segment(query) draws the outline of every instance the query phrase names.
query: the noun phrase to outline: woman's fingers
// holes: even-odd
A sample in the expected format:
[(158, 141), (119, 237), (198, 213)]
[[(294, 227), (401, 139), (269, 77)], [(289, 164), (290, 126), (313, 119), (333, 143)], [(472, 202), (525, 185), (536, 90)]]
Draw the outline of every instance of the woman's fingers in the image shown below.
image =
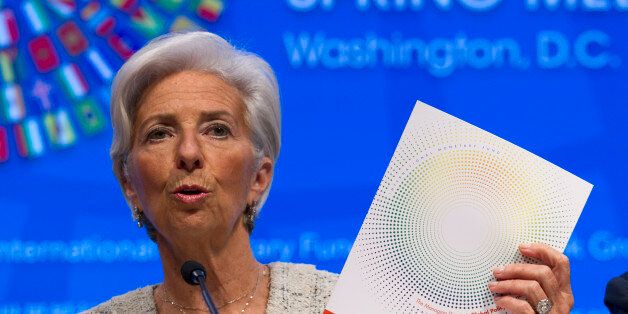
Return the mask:
[[(500, 281), (509, 280), (533, 281), (538, 284), (550, 300), (556, 300), (560, 298), (559, 284), (552, 270), (547, 265), (525, 264), (511, 264), (504, 267), (496, 269), (493, 272), (496, 279)], [(529, 295), (521, 294), (527, 297)]]
[(514, 314), (534, 314), (535, 310), (532, 307), (527, 301), (523, 300), (510, 296), (495, 297), (495, 304), (500, 307), (504, 308), (510, 312)]
[[(549, 299), (552, 303), (552, 312), (559, 313), (568, 313), (574, 304), (570, 283), (570, 267), (568, 258), (558, 251), (544, 244), (532, 244), (528, 245), (521, 245), (519, 249), (523, 255), (540, 260), (544, 264), (512, 264), (493, 270), (494, 276), (499, 282), (488, 287), (493, 293), (504, 294), (496, 299), (496, 304), (516, 313), (534, 313), (534, 309), (540, 300)], [(524, 296), (525, 300), (516, 298)]]
[(531, 305), (536, 305), (540, 301), (548, 298), (543, 289), (537, 281), (530, 280), (513, 279), (515, 280), (505, 280), (497, 282), (493, 282), (489, 283), (489, 290), (494, 293), (515, 296), (523, 296)]
[(519, 248), (521, 253), (526, 256), (539, 259), (546, 265), (550, 267), (554, 274), (561, 288), (565, 291), (571, 292), (570, 281), (570, 265), (567, 256), (547, 245), (538, 243), (527, 245), (521, 245)]

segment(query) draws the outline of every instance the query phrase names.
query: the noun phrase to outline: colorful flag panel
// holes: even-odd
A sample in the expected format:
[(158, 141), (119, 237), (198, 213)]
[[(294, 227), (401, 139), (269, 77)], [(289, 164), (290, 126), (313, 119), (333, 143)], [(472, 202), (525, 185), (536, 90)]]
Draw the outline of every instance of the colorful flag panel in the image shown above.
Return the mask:
[(79, 54), (88, 48), (88, 41), (78, 27), (74, 21), (68, 21), (60, 26), (57, 30), (57, 34), (66, 50), (70, 55), (75, 56)]
[(2, 79), (4, 83), (10, 83), (14, 82), (15, 78), (15, 74), (13, 68), (13, 63), (11, 55), (9, 53), (2, 51), (4, 52), (0, 52), (0, 70), (2, 74)]
[(178, 16), (171, 25), (170, 28), (170, 32), (182, 32), (195, 31), (202, 30), (203, 28), (195, 23), (191, 20), (185, 16)]
[(57, 76), (63, 88), (67, 95), (71, 98), (76, 100), (81, 98), (87, 94), (89, 86), (80, 68), (76, 64), (73, 63), (64, 65), (60, 68)]
[(218, 18), (222, 12), (223, 8), (223, 2), (220, 0), (199, 0), (196, 8), (196, 12), (198, 16), (206, 20), (211, 22), (215, 22)]
[(32, 30), (36, 34), (41, 34), (48, 31), (50, 27), (50, 22), (48, 18), (47, 14), (45, 10), (38, 1), (34, 0), (27, 0), (23, 1), (22, 8)]
[(46, 112), (52, 108), (52, 103), (50, 98), (50, 94), (52, 89), (51, 85), (45, 82), (40, 79), (38, 79), (33, 86), (31, 90), (31, 95), (39, 101), (42, 110)]
[(49, 36), (43, 35), (33, 39), (29, 42), (28, 47), (31, 58), (34, 63), (37, 70), (42, 73), (46, 73), (58, 67), (59, 63), (59, 58), (55, 48)]
[(87, 55), (89, 61), (104, 82), (110, 82), (113, 77), (113, 71), (107, 61), (101, 55), (96, 48), (92, 48), (88, 50)]
[(14, 83), (7, 85), (2, 88), (2, 99), (3, 111), (5, 120), (11, 123), (17, 122), (23, 119), (26, 115), (26, 110), (25, 106), (24, 99), (20, 85)]
[(0, 162), (4, 162), (8, 160), (9, 156), (9, 150), (8, 137), (6, 129), (4, 127), (0, 126)]
[(19, 33), (17, 24), (15, 16), (11, 9), (5, 9), (0, 12), (0, 47), (6, 47), (12, 45), (16, 43), (19, 37)]
[(153, 0), (157, 5), (169, 11), (173, 11), (179, 9), (179, 7), (185, 2), (182, 0)]
[(82, 129), (85, 134), (90, 135), (94, 135), (98, 133), (104, 129), (105, 125), (105, 120), (104, 116), (102, 112), (93, 99), (87, 99), (78, 103), (74, 108), (77, 118)]
[(55, 113), (49, 112), (45, 114), (43, 120), (48, 138), (53, 147), (58, 148), (63, 148), (74, 144), (76, 140), (76, 135), (68, 113), (65, 109), (60, 109)]
[(14, 125), (14, 130), (18, 152), (21, 157), (30, 158), (37, 157), (43, 154), (45, 150), (44, 142), (41, 133), (39, 125), (35, 118), (29, 118), (22, 123)]
[(148, 38), (152, 38), (158, 36), (162, 31), (165, 25), (163, 20), (158, 14), (151, 10), (145, 7), (140, 7), (134, 12), (132, 16), (133, 26), (136, 28)]
[(20, 35), (18, 31), (17, 24), (13, 10), (9, 9), (4, 10), (0, 11), (0, 47), (7, 47), (16, 43)]
[(80, 16), (83, 21), (89, 21), (99, 12), (101, 8), (101, 4), (97, 1), (90, 1), (89, 3), (82, 8), (80, 12)]
[(70, 18), (77, 8), (75, 0), (47, 0), (45, 2), (51, 10), (63, 18)]
[[(40, 0), (0, 1), (0, 163), (11, 156), (36, 157), (54, 149), (72, 147), (80, 138), (79, 133), (91, 136), (102, 132), (108, 126), (106, 112), (101, 106), (110, 101), (109, 89), (117, 69), (150, 39), (169, 31), (181, 31), (201, 30), (208, 26), (206, 21), (215, 20), (223, 9), (222, 1), (196, 0)], [(10, 149), (18, 149), (16, 154), (11, 154)], [(14, 137), (16, 146), (10, 145)]]
[(108, 43), (111, 48), (124, 60), (126, 60), (131, 57), (134, 52), (130, 45), (128, 43), (125, 39), (117, 35), (111, 35), (108, 39)]
[(131, 12), (136, 6), (138, 2), (137, 0), (110, 0), (111, 4), (117, 8), (124, 11)]
[(108, 35), (112, 32), (116, 25), (116, 18), (111, 14), (110, 10), (103, 8), (101, 4), (97, 1), (91, 1), (82, 9), (80, 15), (82, 20), (86, 21), (90, 29), (95, 32), (98, 36), (104, 37)]

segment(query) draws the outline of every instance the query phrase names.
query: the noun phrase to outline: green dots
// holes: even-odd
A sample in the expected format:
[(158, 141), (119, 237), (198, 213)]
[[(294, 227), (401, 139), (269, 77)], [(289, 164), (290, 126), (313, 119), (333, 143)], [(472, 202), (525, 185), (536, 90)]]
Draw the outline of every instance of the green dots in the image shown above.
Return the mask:
[[(548, 175), (552, 171), (520, 152), (512, 149), (512, 145), (500, 139), (486, 139), (486, 132), (473, 127), (460, 127), (458, 122), (429, 124), (421, 127), (416, 134), (404, 134), (373, 202), (356, 243), (358, 261), (370, 283), (369, 290), (390, 308), (403, 312), (416, 312), (413, 304), (402, 303), (416, 295), (435, 304), (462, 310), (489, 306), (493, 304), (493, 296), (485, 286), (492, 279), (491, 268), (514, 262), (524, 262), (529, 260), (515, 253), (518, 243), (540, 241), (560, 245), (571, 229), (562, 226), (574, 224), (568, 209), (572, 207), (570, 193), (560, 177)], [(467, 205), (479, 208), (491, 225), (486, 237), (474, 251), (464, 252), (454, 250), (447, 242), (443, 235), (444, 226), (442, 222), (449, 206)], [(513, 248), (512, 254), (504, 254), (505, 248)]]

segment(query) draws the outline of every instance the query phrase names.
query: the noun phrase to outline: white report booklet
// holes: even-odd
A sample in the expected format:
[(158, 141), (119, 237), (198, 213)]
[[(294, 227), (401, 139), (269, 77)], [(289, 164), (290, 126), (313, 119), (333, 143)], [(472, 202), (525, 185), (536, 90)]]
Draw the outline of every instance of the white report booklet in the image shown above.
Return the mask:
[(493, 295), (488, 289), (487, 283), (494, 280), (492, 269), (506, 264), (532, 262), (519, 253), (518, 245), (524, 243), (545, 243), (563, 252), (592, 188), (591, 184), (531, 153), (490, 133), (425, 104), (417, 102), (375, 196), (328, 304), (325, 313), (492, 313), (503, 312), (493, 302)]

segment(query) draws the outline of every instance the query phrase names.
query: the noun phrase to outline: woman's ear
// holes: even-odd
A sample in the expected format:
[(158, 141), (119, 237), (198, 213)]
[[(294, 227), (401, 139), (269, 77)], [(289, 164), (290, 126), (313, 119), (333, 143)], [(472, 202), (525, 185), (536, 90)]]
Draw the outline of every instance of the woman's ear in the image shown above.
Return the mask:
[(248, 204), (258, 201), (263, 193), (268, 187), (272, 179), (273, 173), (273, 169), (274, 165), (272, 160), (266, 156), (262, 158), (262, 159), (252, 178), (251, 186), (247, 200)]
[(121, 177), (120, 175), (121, 181), (121, 185), (127, 200), (134, 206), (139, 206), (137, 195), (137, 193), (130, 178), (128, 167), (128, 163), (122, 163), (120, 168)]

